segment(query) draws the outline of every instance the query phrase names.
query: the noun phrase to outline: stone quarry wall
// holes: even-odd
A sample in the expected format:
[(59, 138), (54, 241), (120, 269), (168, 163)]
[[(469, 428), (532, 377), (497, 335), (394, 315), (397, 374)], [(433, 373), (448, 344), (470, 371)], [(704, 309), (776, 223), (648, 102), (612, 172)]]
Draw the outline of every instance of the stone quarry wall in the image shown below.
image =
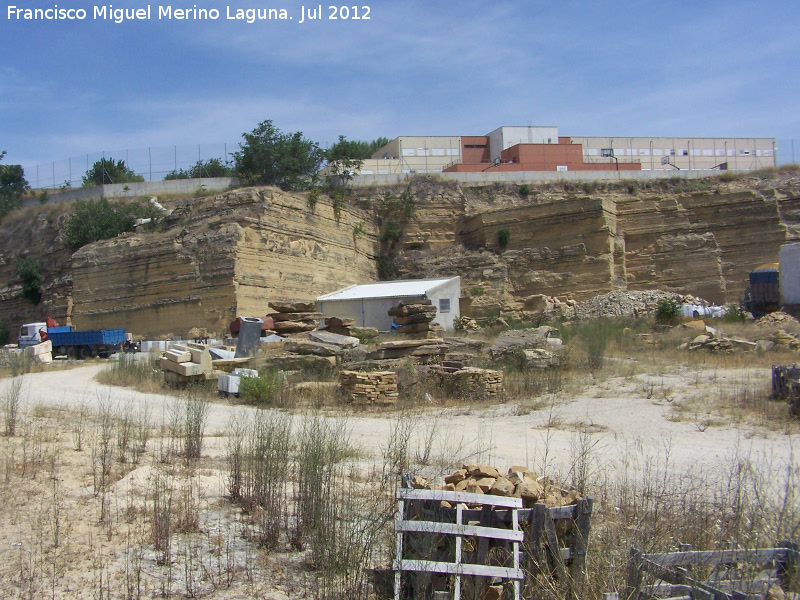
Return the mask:
[[(48, 316), (80, 328), (120, 327), (142, 336), (185, 333), (194, 326), (221, 333), (235, 316), (267, 314), (269, 301), (308, 300), (353, 283), (377, 280), (374, 257), (381, 251), (381, 206), (389, 192), (396, 198), (409, 189), (414, 195), (414, 214), (403, 226), (394, 261), (402, 278), (462, 276), (462, 313), (482, 316), (527, 310), (525, 299), (541, 294), (579, 301), (616, 289), (659, 289), (696, 295), (715, 302), (737, 301), (744, 291), (749, 271), (764, 263), (777, 261), (780, 244), (800, 240), (800, 177), (791, 174), (763, 180), (712, 183), (702, 192), (679, 189), (652, 189), (539, 187), (523, 198), (516, 187), (465, 188), (426, 177), (392, 189), (359, 190), (358, 197), (336, 218), (330, 200), (323, 195), (312, 211), (306, 194), (291, 194), (272, 188), (246, 188), (213, 196), (170, 201), (171, 212), (152, 232), (141, 231), (87, 246), (72, 254), (66, 245), (63, 227), (69, 206), (33, 207), (6, 215), (0, 229), (0, 319), (14, 336), (19, 324)], [(44, 278), (42, 303), (35, 307), (23, 297), (14, 264), (18, 254), (33, 256), (42, 266)], [(510, 239), (505, 250), (498, 247), (498, 230), (509, 229)]]
[[(166, 219), (167, 230), (160, 233), (130, 234), (81, 248), (73, 257), (73, 297), (72, 324), (80, 328), (121, 327), (143, 336), (171, 333), (183, 335), (193, 327), (204, 327), (210, 332), (222, 333), (233, 318), (240, 315), (259, 316), (269, 313), (268, 302), (279, 300), (310, 300), (350, 284), (375, 278), (373, 255), (376, 236), (367, 215), (357, 210), (344, 210), (337, 223), (330, 205), (321, 199), (312, 213), (304, 196), (287, 194), (272, 188), (239, 190), (210, 199), (185, 201)], [(362, 223), (363, 234), (353, 235), (355, 223)]]
[[(473, 213), (463, 218), (457, 236), (462, 245), (434, 251), (408, 251), (397, 260), (401, 276), (439, 277), (460, 274), (465, 297), (462, 307), (467, 315), (484, 316), (506, 310), (521, 310), (524, 299), (538, 293), (581, 301), (614, 289), (662, 289), (701, 297), (716, 303), (737, 301), (744, 293), (750, 271), (766, 262), (775, 262), (781, 244), (800, 238), (800, 186), (794, 180), (780, 189), (746, 189), (721, 185), (702, 193), (622, 193), (613, 189), (599, 194), (578, 196), (568, 193), (523, 199), (515, 198), (467, 201), (465, 206)], [(507, 229), (511, 235), (505, 250), (498, 246), (498, 230)]]

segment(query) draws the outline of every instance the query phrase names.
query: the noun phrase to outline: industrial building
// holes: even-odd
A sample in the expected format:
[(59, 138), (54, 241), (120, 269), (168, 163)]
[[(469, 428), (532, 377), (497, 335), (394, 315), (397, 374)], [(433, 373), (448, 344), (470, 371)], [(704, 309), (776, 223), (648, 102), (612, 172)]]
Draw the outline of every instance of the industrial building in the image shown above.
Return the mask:
[(402, 280), (353, 285), (317, 298), (318, 311), (324, 315), (353, 319), (357, 326), (374, 327), (381, 331), (391, 331), (393, 318), (388, 315), (388, 310), (405, 300), (429, 300), (438, 310), (433, 321), (439, 324), (447, 331), (454, 330), (454, 322), (460, 318), (459, 299), (461, 295), (460, 276), (450, 278), (438, 279)]
[(735, 170), (740, 171), (757, 170), (778, 165), (775, 138), (632, 137), (598, 137), (560, 136), (556, 126), (502, 126), (482, 136), (403, 136), (393, 139), (364, 162), (359, 175), (374, 175), (453, 172), (549, 171), (609, 171)]

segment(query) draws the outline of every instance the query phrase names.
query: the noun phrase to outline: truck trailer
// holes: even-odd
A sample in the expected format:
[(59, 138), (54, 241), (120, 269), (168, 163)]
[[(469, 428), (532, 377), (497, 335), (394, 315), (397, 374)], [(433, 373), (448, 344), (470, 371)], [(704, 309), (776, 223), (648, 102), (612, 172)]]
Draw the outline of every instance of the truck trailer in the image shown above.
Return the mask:
[(127, 348), (125, 329), (114, 329), (75, 331), (71, 326), (57, 327), (48, 327), (46, 322), (37, 322), (21, 325), (18, 342), (20, 347), (36, 345), (48, 339), (52, 344), (53, 357), (62, 355), (71, 358), (106, 357)]

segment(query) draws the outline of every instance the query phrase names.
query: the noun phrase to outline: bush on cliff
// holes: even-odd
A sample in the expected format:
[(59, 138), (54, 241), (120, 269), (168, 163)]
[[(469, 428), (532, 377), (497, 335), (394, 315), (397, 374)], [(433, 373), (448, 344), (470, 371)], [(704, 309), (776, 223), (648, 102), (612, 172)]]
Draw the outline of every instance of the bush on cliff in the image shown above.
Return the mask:
[(105, 198), (97, 199), (77, 200), (74, 205), (66, 224), (67, 237), (70, 248), (74, 251), (90, 243), (101, 240), (113, 238), (122, 233), (134, 230), (135, 219), (139, 217), (152, 216), (147, 205), (136, 203), (123, 204), (109, 201)]

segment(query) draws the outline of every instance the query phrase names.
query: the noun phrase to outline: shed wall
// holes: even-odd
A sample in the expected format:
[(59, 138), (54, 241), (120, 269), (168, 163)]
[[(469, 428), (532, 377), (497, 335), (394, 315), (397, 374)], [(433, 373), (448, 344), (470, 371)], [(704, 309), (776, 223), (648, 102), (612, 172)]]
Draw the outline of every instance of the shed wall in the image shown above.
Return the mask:
[(786, 244), (780, 248), (779, 257), (779, 262), (780, 266), (779, 273), (780, 298), (781, 304), (800, 304), (800, 243)]

